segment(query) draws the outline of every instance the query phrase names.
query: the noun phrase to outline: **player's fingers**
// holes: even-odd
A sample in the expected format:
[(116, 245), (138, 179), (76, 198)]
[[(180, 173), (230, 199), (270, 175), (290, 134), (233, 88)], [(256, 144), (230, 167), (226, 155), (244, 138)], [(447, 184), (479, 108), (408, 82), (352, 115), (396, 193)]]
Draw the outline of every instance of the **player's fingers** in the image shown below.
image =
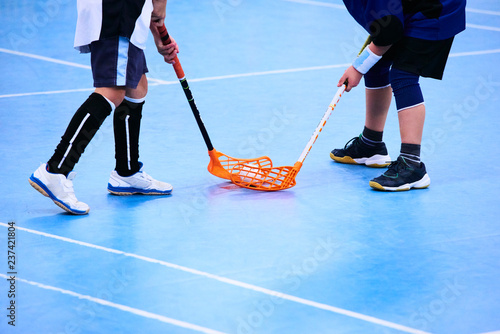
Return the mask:
[(173, 54), (173, 57), (175, 57), (175, 54), (178, 53), (177, 49), (175, 46), (171, 46), (159, 45), (158, 47), (158, 51), (161, 55), (166, 56), (172, 54)]
[(337, 87), (341, 87), (346, 80), (347, 78), (346, 74), (344, 72), (344, 76), (343, 74), (342, 76), (339, 80), (337, 84)]
[(172, 64), (174, 61), (176, 57), (177, 54), (174, 49), (172, 52), (166, 53), (164, 54), (164, 58), (167, 63)]
[(178, 49), (177, 44), (171, 43), (172, 44), (168, 44), (165, 49), (166, 53), (178, 53), (177, 51)]

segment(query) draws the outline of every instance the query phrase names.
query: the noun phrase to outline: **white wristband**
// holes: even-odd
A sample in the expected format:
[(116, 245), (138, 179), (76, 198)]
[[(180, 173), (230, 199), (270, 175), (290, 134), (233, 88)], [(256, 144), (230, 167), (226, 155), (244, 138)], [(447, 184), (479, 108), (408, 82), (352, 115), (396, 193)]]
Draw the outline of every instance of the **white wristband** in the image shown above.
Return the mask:
[(379, 56), (372, 52), (369, 47), (366, 47), (362, 53), (355, 59), (352, 65), (355, 69), (364, 75), (365, 74), (383, 57)]

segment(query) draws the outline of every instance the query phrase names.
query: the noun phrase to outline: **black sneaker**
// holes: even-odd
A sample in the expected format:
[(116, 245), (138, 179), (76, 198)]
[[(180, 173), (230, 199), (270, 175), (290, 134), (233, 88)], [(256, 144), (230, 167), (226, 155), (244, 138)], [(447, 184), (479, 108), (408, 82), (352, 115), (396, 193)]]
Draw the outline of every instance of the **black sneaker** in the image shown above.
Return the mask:
[(389, 165), (391, 161), (385, 143), (381, 143), (374, 146), (368, 146), (361, 141), (361, 136), (353, 138), (345, 145), (344, 149), (335, 149), (330, 153), (330, 157), (337, 162), (349, 164), (363, 164), (369, 167), (384, 167)]
[(430, 179), (426, 171), (425, 165), (421, 161), (419, 167), (409, 165), (403, 157), (399, 156), (398, 159), (390, 164), (388, 170), (382, 175), (370, 181), (369, 184), (374, 189), (386, 191), (404, 191), (409, 190), (412, 188), (420, 189), (427, 188), (430, 184)]

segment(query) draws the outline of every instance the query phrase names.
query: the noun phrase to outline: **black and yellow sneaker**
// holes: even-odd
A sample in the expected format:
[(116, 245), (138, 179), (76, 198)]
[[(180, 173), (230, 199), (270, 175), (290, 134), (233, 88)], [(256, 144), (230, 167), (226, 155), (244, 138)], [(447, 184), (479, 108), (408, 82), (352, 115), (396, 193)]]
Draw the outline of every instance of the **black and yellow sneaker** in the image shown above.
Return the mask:
[(365, 165), (369, 167), (383, 167), (388, 166), (391, 162), (385, 143), (381, 142), (374, 145), (368, 145), (362, 142), (361, 136), (353, 138), (345, 145), (344, 149), (335, 149), (330, 153), (330, 157), (337, 162), (349, 164), (356, 164)]
[(370, 181), (369, 184), (374, 189), (385, 191), (406, 191), (413, 188), (418, 189), (428, 188), (430, 184), (430, 179), (426, 171), (424, 163), (420, 162), (419, 166), (408, 164), (402, 156), (399, 156), (398, 159), (390, 164), (387, 171), (382, 175)]

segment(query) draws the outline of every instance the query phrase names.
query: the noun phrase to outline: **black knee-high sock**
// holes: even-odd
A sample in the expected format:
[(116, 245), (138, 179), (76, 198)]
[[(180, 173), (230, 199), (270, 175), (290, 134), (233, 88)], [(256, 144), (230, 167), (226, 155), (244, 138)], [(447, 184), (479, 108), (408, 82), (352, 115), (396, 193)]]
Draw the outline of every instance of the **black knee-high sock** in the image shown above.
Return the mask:
[(112, 108), (109, 102), (101, 95), (96, 93), (92, 93), (76, 112), (71, 120), (54, 153), (48, 162), (49, 172), (67, 175), (73, 170), (74, 166), (79, 160), (85, 149), (105, 119), (111, 113)]
[(140, 124), (142, 116), (142, 110), (144, 102), (137, 103), (125, 100), (115, 110), (113, 119), (115, 143), (115, 153), (116, 165), (115, 169), (118, 174), (122, 176), (129, 176), (139, 171), (140, 167), (139, 162), (139, 140)]

